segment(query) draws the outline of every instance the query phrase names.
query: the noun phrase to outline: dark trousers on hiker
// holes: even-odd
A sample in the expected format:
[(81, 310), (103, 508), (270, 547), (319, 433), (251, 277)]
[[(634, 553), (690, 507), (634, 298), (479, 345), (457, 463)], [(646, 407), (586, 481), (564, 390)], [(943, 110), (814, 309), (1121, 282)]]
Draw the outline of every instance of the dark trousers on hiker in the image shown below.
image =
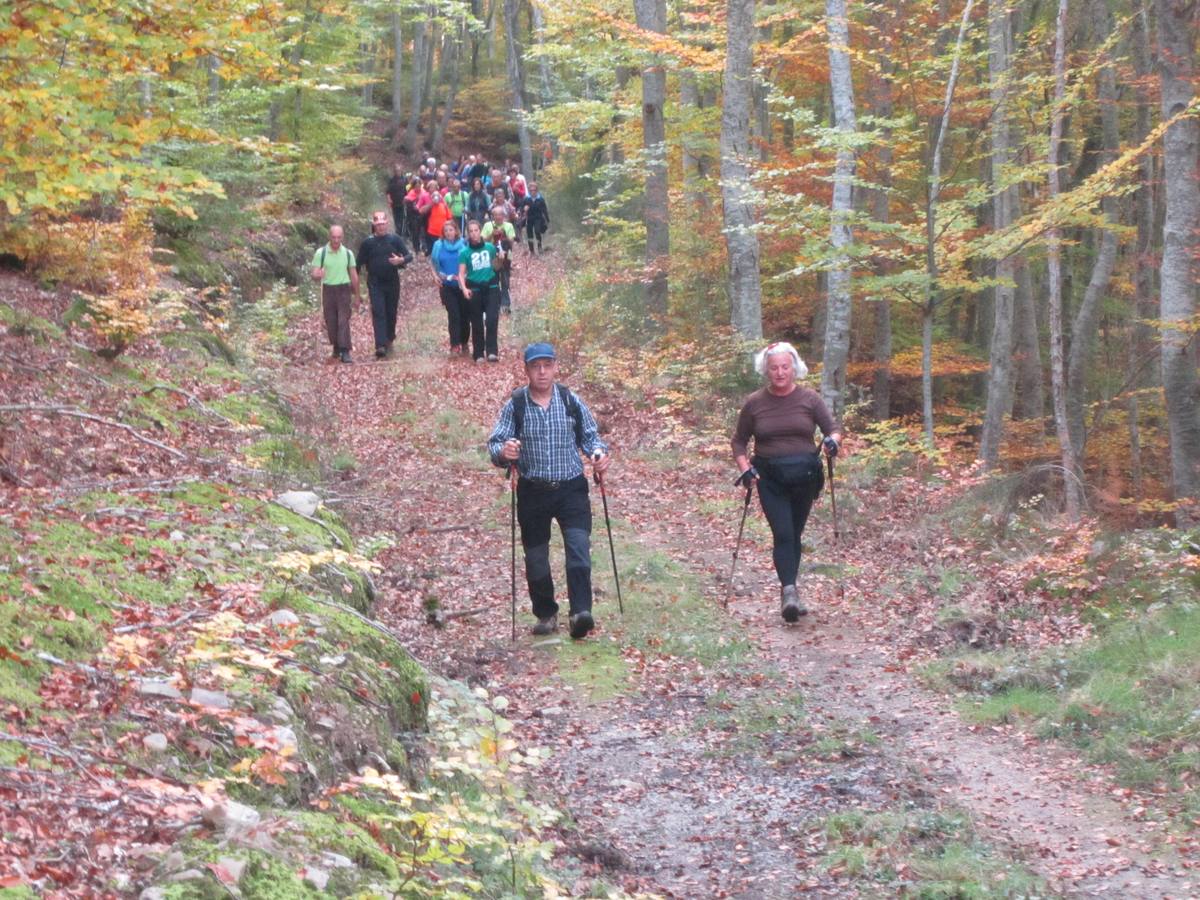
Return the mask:
[(497, 272), (497, 279), (499, 303), (499, 309), (511, 309), (511, 295), (510, 291), (511, 275), (511, 271), (507, 266)]
[(529, 249), (531, 253), (534, 251), (534, 242), (536, 238), (537, 249), (540, 253), (542, 249), (542, 239), (546, 229), (545, 225), (540, 222), (535, 223), (532, 219), (527, 219), (526, 224), (526, 236)]
[(342, 285), (322, 285), (322, 301), (324, 320), (328, 339), (335, 353), (349, 352), (351, 348), (351, 330), (350, 325), (352, 290), (350, 283)]
[(761, 506), (771, 528), (773, 539), (773, 562), (781, 585), (795, 585), (801, 557), (801, 539), (812, 506), (823, 486), (824, 479), (819, 455), (815, 452), (771, 459), (756, 457), (751, 461), (759, 473), (758, 489)]
[(387, 349), (395, 339), (398, 309), (399, 289), (398, 278), (392, 283), (368, 279), (368, 293), (370, 300), (375, 347), (377, 351)]
[(470, 306), (456, 283), (443, 283), (440, 287), (440, 293), (441, 301), (446, 310), (449, 338), (449, 342), (452, 348), (465, 347), (471, 335)]
[(470, 333), (472, 354), (475, 360), (483, 358), (485, 354), (485, 305), (489, 292), (487, 286), (470, 286), (471, 296), (466, 302), (467, 318), (467, 329)]
[(569, 610), (571, 615), (592, 609), (590, 535), (592, 522), (587, 480), (583, 475), (565, 482), (543, 482), (522, 477), (517, 484), (517, 514), (524, 554), (526, 578), (534, 615), (540, 619), (554, 615), (559, 611), (550, 564), (551, 521), (557, 521), (563, 536)]
[[(485, 355), (498, 355), (499, 297), (499, 290), (497, 282), (484, 285), (469, 284), (472, 295), (470, 302), (472, 321), (472, 338), (474, 359), (478, 359)], [(476, 335), (476, 315), (482, 335), (482, 349)]]

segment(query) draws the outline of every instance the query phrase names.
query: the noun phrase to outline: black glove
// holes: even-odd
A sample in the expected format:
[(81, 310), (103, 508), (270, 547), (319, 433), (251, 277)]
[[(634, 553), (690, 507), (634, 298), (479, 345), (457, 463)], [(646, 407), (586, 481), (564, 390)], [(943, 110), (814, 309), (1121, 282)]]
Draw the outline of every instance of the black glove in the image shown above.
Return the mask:
[(746, 488), (749, 488), (754, 481), (758, 476), (758, 472), (754, 466), (750, 466), (736, 479), (734, 485)]
[(833, 437), (825, 437), (822, 442), (823, 447), (827, 456), (831, 458), (838, 456), (839, 444)]

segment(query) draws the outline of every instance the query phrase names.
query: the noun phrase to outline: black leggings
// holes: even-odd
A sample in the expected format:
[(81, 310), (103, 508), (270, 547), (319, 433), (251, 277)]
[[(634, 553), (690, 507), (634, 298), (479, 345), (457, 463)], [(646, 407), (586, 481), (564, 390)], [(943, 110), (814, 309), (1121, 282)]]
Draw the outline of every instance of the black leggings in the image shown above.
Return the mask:
[(824, 481), (819, 454), (813, 453), (770, 460), (757, 457), (752, 461), (759, 473), (758, 489), (761, 505), (773, 533), (773, 561), (781, 585), (795, 584), (801, 556), (801, 539), (812, 505), (820, 493)]

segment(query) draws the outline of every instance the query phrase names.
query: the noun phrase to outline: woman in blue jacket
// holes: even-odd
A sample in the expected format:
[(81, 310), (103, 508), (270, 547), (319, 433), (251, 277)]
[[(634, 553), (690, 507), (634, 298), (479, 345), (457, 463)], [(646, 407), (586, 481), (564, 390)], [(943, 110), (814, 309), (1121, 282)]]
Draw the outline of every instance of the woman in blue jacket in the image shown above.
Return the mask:
[(459, 283), (459, 262), (464, 243), (459, 234), (457, 224), (449, 219), (443, 226), (442, 237), (434, 242), (430, 257), (434, 278), (439, 287), (441, 301), (447, 312), (450, 354), (468, 353), (468, 341), (470, 337), (470, 323), (467, 303)]

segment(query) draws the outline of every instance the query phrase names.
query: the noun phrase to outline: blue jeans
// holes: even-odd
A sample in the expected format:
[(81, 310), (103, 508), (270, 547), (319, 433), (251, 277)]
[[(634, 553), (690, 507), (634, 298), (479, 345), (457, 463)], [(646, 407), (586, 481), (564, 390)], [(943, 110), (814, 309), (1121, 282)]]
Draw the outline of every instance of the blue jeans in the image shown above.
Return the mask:
[(541, 619), (551, 616), (559, 611), (549, 559), (552, 520), (557, 520), (564, 539), (566, 577), (570, 614), (592, 610), (590, 539), (592, 520), (587, 480), (583, 475), (573, 479), (549, 485), (524, 478), (519, 479), (517, 490), (518, 519), (524, 552), (526, 577), (534, 615)]

